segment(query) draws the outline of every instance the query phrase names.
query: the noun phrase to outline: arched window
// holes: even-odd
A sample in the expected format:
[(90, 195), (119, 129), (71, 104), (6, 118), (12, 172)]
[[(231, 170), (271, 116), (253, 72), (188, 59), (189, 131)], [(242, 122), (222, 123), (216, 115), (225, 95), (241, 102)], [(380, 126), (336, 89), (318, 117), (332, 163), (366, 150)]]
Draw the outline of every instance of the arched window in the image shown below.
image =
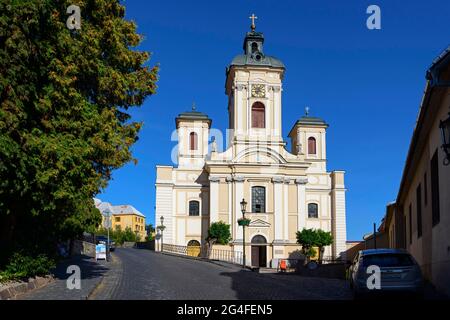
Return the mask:
[(198, 141), (197, 133), (193, 132), (191, 132), (190, 135), (190, 150), (197, 150), (198, 146), (198, 142), (197, 139)]
[(255, 42), (253, 42), (251, 46), (252, 48), (252, 53), (256, 53), (254, 52), (258, 51), (258, 44)]
[(199, 201), (196, 201), (194, 200), (189, 202), (189, 216), (199, 216)]
[(188, 246), (195, 246), (200, 247), (200, 245), (199, 241), (195, 240), (190, 240), (187, 245)]
[(266, 238), (264, 236), (260, 235), (256, 235), (252, 238), (251, 243), (258, 244), (263, 244), (267, 243)]
[(318, 204), (314, 203), (310, 203), (309, 205), (308, 203), (308, 218), (318, 218)]
[(252, 116), (251, 114), (252, 120), (252, 127), (255, 128), (265, 128), (265, 107), (263, 103), (259, 102), (255, 102), (252, 106)]
[(257, 186), (253, 187), (252, 188), (252, 213), (264, 213), (266, 212), (265, 207), (265, 187)]
[(308, 154), (316, 154), (316, 139), (313, 137), (309, 137), (308, 140)]

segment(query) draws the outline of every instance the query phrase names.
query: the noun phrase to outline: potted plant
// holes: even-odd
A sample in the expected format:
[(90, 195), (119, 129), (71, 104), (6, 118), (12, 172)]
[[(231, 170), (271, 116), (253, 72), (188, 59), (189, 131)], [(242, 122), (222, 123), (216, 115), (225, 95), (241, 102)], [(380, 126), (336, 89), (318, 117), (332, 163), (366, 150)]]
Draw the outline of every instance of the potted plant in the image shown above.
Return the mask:
[(238, 225), (243, 226), (249, 226), (251, 220), (247, 218), (241, 218), (239, 219), (238, 220)]

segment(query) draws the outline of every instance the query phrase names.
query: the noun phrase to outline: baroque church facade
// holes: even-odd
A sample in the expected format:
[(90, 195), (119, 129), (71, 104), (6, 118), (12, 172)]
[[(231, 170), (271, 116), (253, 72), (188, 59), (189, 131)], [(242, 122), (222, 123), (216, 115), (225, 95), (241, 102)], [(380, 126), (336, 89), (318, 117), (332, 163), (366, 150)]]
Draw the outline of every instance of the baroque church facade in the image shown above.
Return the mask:
[(245, 230), (247, 264), (255, 266), (274, 266), (279, 259), (292, 257), (300, 249), (296, 242), (296, 232), (306, 227), (331, 231), (334, 238), (333, 244), (325, 249), (324, 258), (345, 259), (346, 243), (346, 209), (344, 171), (327, 172), (326, 141), (327, 123), (322, 119), (305, 115), (295, 122), (288, 136), (292, 146), (289, 153), (282, 135), (282, 84), (286, 66), (278, 59), (264, 53), (264, 34), (255, 31), (252, 24), (252, 30), (246, 34), (244, 42), (244, 53), (235, 57), (227, 68), (225, 90), (228, 100), (229, 126), (226, 151), (218, 152), (215, 142), (209, 143), (211, 120), (205, 113), (194, 110), (179, 114), (175, 121), (178, 137), (177, 166), (158, 165), (156, 181), (156, 214), (155, 221), (158, 226), (162, 215), (164, 219), (163, 243), (183, 246), (204, 245), (210, 223), (222, 221), (230, 225), (232, 239), (228, 250), (243, 253), (243, 229), (236, 221), (242, 217), (240, 202), (244, 199), (248, 203), (245, 217), (251, 219), (251, 223)]

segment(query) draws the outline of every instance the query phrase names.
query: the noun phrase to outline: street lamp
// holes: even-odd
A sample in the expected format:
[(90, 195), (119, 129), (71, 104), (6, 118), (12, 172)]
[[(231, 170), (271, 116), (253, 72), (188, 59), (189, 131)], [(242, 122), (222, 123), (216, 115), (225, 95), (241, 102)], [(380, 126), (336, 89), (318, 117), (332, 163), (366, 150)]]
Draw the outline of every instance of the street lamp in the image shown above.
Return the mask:
[(243, 200), (242, 198), (242, 201), (240, 203), (241, 207), (241, 211), (245, 219), (245, 217), (246, 207), (247, 203), (244, 198)]
[(160, 218), (161, 225), (157, 228), (161, 231), (161, 252), (163, 252), (163, 232), (165, 228), (164, 223), (163, 225), (164, 219), (164, 218), (162, 215)]
[(243, 228), (243, 266), (245, 269), (246, 263), (246, 259), (245, 240), (245, 226), (248, 225), (247, 220), (245, 217), (246, 207), (247, 203), (244, 198), (242, 201), (240, 202), (242, 215), (242, 218), (239, 223)]
[(439, 127), (441, 130), (442, 144), (442, 148), (445, 154), (444, 163), (446, 166), (450, 164), (450, 113), (449, 111), (449, 116), (446, 120), (440, 121), (440, 125)]
[(109, 232), (111, 221), (110, 221), (112, 213), (109, 209), (110, 208), (106, 208), (104, 212), (105, 218), (106, 218), (107, 236), (106, 256), (106, 258), (108, 261), (109, 253), (110, 239)]

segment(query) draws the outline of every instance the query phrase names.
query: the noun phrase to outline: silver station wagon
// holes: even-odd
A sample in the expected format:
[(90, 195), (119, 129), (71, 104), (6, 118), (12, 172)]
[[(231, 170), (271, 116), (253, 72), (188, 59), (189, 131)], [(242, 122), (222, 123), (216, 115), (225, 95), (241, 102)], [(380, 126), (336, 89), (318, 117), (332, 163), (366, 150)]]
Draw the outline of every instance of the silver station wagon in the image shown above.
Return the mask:
[[(349, 271), (350, 285), (354, 292), (355, 298), (359, 298), (374, 295), (386, 296), (392, 294), (410, 294), (414, 297), (419, 298), (423, 297), (423, 277), (419, 266), (415, 260), (406, 250), (400, 249), (369, 249), (359, 251), (350, 267)], [(379, 281), (375, 281), (375, 276), (378, 276)]]

